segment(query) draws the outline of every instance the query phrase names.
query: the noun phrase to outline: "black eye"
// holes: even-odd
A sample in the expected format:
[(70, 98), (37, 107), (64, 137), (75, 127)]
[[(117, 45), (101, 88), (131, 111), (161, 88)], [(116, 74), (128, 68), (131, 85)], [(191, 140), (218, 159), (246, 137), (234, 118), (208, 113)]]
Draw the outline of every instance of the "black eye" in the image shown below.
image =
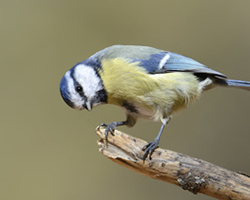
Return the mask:
[(83, 88), (79, 85), (78, 84), (75, 88), (75, 90), (79, 93), (83, 91)]

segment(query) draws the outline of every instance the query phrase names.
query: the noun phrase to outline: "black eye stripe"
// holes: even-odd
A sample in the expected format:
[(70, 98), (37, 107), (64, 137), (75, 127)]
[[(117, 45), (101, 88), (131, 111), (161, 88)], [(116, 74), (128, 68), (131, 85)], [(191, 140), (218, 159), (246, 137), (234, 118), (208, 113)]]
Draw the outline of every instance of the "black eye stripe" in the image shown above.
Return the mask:
[(76, 84), (75, 89), (78, 93), (83, 92), (83, 90), (82, 86), (78, 85), (77, 86)]
[(72, 70), (70, 74), (70, 76), (74, 82), (74, 86), (76, 91), (82, 98), (83, 99), (87, 100), (85, 99), (87, 99), (85, 95), (82, 87), (79, 83), (79, 81), (78, 83), (74, 77), (73, 72), (74, 74), (74, 70)]
[(82, 87), (79, 83), (75, 82), (75, 89), (78, 94), (83, 98), (81, 99), (86, 99), (86, 96), (85, 95)]

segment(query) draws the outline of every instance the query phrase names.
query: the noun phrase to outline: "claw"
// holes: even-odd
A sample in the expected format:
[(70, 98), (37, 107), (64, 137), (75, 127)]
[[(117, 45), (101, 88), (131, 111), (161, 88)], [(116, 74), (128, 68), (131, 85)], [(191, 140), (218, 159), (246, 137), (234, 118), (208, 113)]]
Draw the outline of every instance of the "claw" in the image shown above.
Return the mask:
[(151, 160), (152, 159), (151, 156), (155, 149), (159, 147), (159, 141), (160, 140), (157, 139), (153, 140), (153, 141), (146, 144), (142, 149), (144, 152), (143, 158), (142, 158), (143, 160), (144, 162), (147, 157)]
[(109, 124), (103, 123), (98, 127), (104, 126), (105, 127), (106, 127), (104, 134), (105, 134), (105, 139), (107, 143), (108, 139), (108, 135), (109, 133), (114, 136), (114, 133), (117, 126), (117, 122), (113, 122)]
[(163, 121), (160, 131), (157, 136), (153, 141), (146, 144), (142, 149), (144, 152), (143, 158), (142, 158), (144, 162), (147, 157), (151, 160), (152, 159), (151, 156), (153, 153), (155, 149), (159, 147), (159, 143), (161, 135), (166, 124), (170, 121), (171, 117), (170, 115), (169, 117), (162, 119), (162, 123)]

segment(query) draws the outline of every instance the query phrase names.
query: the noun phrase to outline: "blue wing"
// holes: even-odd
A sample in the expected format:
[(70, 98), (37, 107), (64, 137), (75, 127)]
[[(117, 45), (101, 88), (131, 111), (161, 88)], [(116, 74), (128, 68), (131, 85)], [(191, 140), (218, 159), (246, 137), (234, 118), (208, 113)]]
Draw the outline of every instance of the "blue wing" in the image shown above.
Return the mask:
[(221, 73), (211, 69), (200, 63), (192, 59), (175, 53), (167, 52), (160, 52), (158, 53), (150, 55), (152, 56), (148, 59), (134, 59), (134, 60), (139, 62), (141, 66), (145, 68), (149, 73), (154, 74), (162, 73), (177, 72), (190, 72), (199, 74), (209, 74), (221, 77), (226, 77), (225, 75)]
[(89, 64), (101, 67), (100, 61), (103, 59), (111, 59), (115, 58), (120, 57), (127, 59), (133, 62), (139, 62), (140, 66), (144, 68), (151, 74), (165, 73), (176, 72), (190, 72), (198, 74), (204, 74), (216, 76), (218, 77), (225, 78), (226, 76), (216, 71), (211, 69), (200, 63), (192, 59), (178, 54), (165, 51), (145, 46), (121, 45), (116, 45), (109, 47), (98, 52), (83, 62), (88, 62)]

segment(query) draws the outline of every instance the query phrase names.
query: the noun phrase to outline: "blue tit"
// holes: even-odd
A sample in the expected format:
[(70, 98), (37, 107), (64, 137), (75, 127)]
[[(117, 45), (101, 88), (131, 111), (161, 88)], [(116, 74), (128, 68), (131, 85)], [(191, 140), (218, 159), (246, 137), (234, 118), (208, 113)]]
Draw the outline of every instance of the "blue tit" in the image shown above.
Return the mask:
[(143, 160), (151, 156), (154, 150), (158, 147), (160, 138), (164, 128), (169, 122), (174, 113), (186, 107), (199, 98), (202, 92), (217, 86), (223, 86), (244, 89), (250, 91), (250, 82), (229, 79), (223, 74), (211, 69), (196, 61), (190, 58), (174, 53), (145, 46), (119, 45), (115, 45), (106, 48), (96, 53), (87, 59), (73, 66), (63, 77), (60, 84), (60, 89), (61, 95), (65, 102), (71, 107), (79, 110), (86, 109), (90, 111), (92, 107), (103, 104), (111, 104), (119, 106), (123, 109), (127, 117), (125, 121), (115, 122), (108, 124), (102, 123), (106, 128), (105, 134), (107, 139), (109, 133), (113, 134), (117, 126), (127, 125), (129, 127), (134, 126), (138, 118), (162, 122), (161, 128), (155, 139), (144, 146), (142, 150), (144, 151)]

